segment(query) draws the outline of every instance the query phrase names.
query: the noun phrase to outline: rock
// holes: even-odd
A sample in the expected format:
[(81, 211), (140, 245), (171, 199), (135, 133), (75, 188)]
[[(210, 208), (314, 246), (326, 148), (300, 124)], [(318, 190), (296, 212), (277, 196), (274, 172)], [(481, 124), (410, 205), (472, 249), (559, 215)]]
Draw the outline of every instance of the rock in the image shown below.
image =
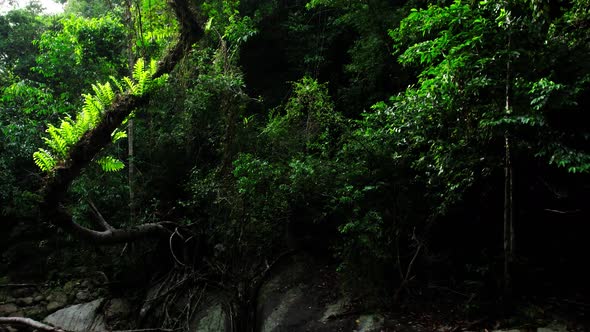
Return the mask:
[(24, 317), (24, 315), (23, 311), (19, 310), (16, 311), (8, 315), (8, 317)]
[(17, 304), (23, 306), (28, 306), (32, 305), (34, 301), (33, 297), (24, 297), (26, 298), (21, 298), (17, 299)]
[(554, 323), (546, 327), (539, 328), (538, 327), (537, 332), (567, 332), (568, 330), (566, 326), (561, 324)]
[[(280, 299), (278, 306), (275, 307), (264, 320), (261, 327), (261, 332), (270, 332), (280, 330), (285, 326), (290, 326), (305, 322), (309, 313), (304, 306), (298, 306), (297, 304), (303, 300), (306, 296), (306, 292), (300, 287), (287, 290)], [(296, 312), (289, 310), (295, 307), (301, 309)]]
[(219, 303), (211, 307), (210, 307), (203, 312), (203, 316), (198, 320), (196, 331), (201, 332), (220, 332), (229, 331), (226, 324), (227, 316), (222, 307)]
[(52, 312), (65, 306), (65, 303), (63, 303), (52, 301), (47, 304), (46, 309), (48, 312)]
[(0, 331), (11, 332), (19, 332), (18, 329), (17, 329), (14, 327), (8, 325), (3, 327), (4, 329), (5, 330), (0, 330)]
[(71, 280), (67, 282), (66, 282), (63, 287), (63, 293), (70, 296), (74, 294), (76, 290), (80, 285), (80, 281), (76, 280)]
[(63, 306), (68, 303), (68, 299), (67, 295), (59, 291), (54, 291), (54, 292), (47, 296), (46, 300), (50, 302), (53, 302), (58, 303), (62, 306)]
[(337, 294), (330, 286), (329, 281), (334, 279), (332, 266), (328, 268), (320, 262), (316, 262), (310, 257), (297, 255), (284, 260), (274, 269), (267, 282), (261, 286), (258, 298), (257, 315), (256, 321), (260, 326), (259, 332), (300, 331), (352, 331), (357, 327), (352, 316), (345, 316), (334, 320), (334, 316), (347, 310), (347, 301)]
[(13, 313), (17, 311), (18, 309), (18, 308), (15, 304), (9, 303), (8, 304), (4, 304), (0, 305), (0, 316), (5, 316)]
[(330, 319), (338, 315), (345, 313), (348, 309), (349, 303), (349, 299), (345, 298), (340, 298), (342, 299), (338, 299), (335, 303), (328, 305), (320, 321), (323, 323), (327, 323)]
[(127, 318), (131, 313), (131, 307), (128, 301), (120, 298), (116, 298), (109, 301), (109, 302), (105, 307), (105, 317), (107, 321), (115, 321), (121, 319)]
[(89, 301), (91, 298), (91, 294), (87, 291), (80, 291), (76, 293), (76, 297), (75, 295), (77, 301), (84, 302)]
[(34, 294), (35, 293), (35, 289), (30, 287), (22, 287), (20, 288), (16, 288), (12, 291), (12, 295), (17, 298), (22, 297), (28, 297)]
[(356, 322), (358, 326), (355, 331), (360, 332), (377, 332), (382, 331), (385, 320), (383, 316), (378, 314), (373, 314), (369, 315), (363, 315), (358, 318)]
[(33, 301), (36, 303), (38, 303), (43, 301), (46, 299), (41, 295), (37, 295), (39, 296), (34, 297)]
[(105, 331), (106, 329), (104, 316), (100, 314), (99, 310), (104, 300), (102, 298), (91, 302), (75, 305), (59, 310), (52, 314), (46, 317), (43, 321), (47, 323), (69, 331), (78, 332)]

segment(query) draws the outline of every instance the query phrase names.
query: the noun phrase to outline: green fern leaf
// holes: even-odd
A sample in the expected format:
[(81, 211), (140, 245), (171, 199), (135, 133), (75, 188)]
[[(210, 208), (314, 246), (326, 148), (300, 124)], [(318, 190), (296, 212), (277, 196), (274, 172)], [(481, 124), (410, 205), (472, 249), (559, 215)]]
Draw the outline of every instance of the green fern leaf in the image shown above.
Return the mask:
[(108, 76), (115, 85), (118, 88), (119, 92), (124, 93), (124, 89), (119, 80), (113, 76)]
[(111, 105), (114, 99), (115, 95), (109, 82), (108, 82), (104, 84), (97, 83), (99, 84), (93, 85), (92, 84), (92, 89), (94, 90), (96, 98), (95, 98), (102, 106), (103, 111), (105, 109)]
[(129, 77), (123, 77), (123, 81), (127, 84), (127, 87), (132, 95), (138, 95), (138, 93), (139, 89), (137, 84), (132, 81)]
[(52, 156), (50, 152), (44, 149), (40, 149), (33, 154), (33, 158), (35, 163), (42, 171), (47, 172), (48, 172), (54, 169), (57, 164), (57, 163), (56, 159)]
[(67, 153), (67, 143), (62, 134), (60, 129), (50, 124), (46, 131), (50, 136), (50, 138), (44, 138), (47, 145), (55, 152), (60, 156), (65, 157)]
[(111, 156), (105, 156), (105, 157), (99, 159), (97, 162), (105, 172), (114, 172), (122, 170), (125, 167), (123, 162)]
[(113, 144), (119, 140), (127, 137), (127, 133), (124, 131), (116, 130), (111, 135)]

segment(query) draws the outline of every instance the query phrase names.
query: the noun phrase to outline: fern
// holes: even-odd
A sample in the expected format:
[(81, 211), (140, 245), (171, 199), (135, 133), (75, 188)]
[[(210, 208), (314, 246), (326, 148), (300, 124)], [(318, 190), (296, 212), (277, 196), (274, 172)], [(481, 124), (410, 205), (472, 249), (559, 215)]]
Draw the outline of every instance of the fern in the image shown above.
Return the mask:
[(109, 82), (104, 83), (106, 84), (101, 84), (99, 83), (95, 85), (92, 85), (92, 89), (94, 90), (96, 98), (97, 101), (101, 103), (103, 111), (106, 108), (111, 105), (115, 97), (115, 95)]
[(127, 88), (132, 95), (138, 95), (139, 88), (137, 84), (130, 78), (128, 77), (124, 77), (123, 80), (124, 84), (125, 82), (127, 86)]
[(127, 137), (127, 133), (124, 131), (116, 130), (111, 134), (112, 140), (113, 143), (123, 138), (125, 138)]
[(108, 172), (114, 172), (122, 170), (125, 167), (123, 162), (111, 156), (106, 156), (97, 160), (97, 162), (101, 167), (103, 171)]
[[(98, 83), (92, 86), (93, 94), (83, 94), (84, 102), (82, 109), (74, 120), (68, 117), (63, 119), (59, 127), (49, 125), (47, 130), (48, 136), (42, 139), (50, 150), (40, 149), (32, 155), (36, 163), (42, 171), (50, 172), (57, 164), (59, 159), (66, 159), (71, 147), (78, 142), (85, 133), (95, 128), (100, 121), (106, 111), (112, 104), (116, 97), (110, 82), (102, 84)], [(121, 94), (125, 93), (136, 96), (140, 96), (152, 89), (163, 84), (169, 76), (165, 75), (152, 79), (158, 68), (156, 60), (151, 60), (148, 67), (143, 59), (139, 59), (134, 66), (132, 73), (132, 78), (128, 77), (118, 80), (111, 75), (110, 79)], [(117, 171), (124, 168), (124, 163), (112, 157), (104, 157), (97, 161), (105, 171), (110, 172)], [(124, 131), (115, 130), (111, 135), (113, 143), (127, 136)]]
[(49, 147), (60, 156), (64, 158), (67, 153), (67, 142), (63, 137), (60, 129), (50, 124), (46, 132), (51, 136), (48, 138), (44, 138), (44, 140)]
[(110, 76), (111, 81), (113, 82), (118, 89), (120, 93), (123, 93), (124, 91), (124, 89), (120, 81), (115, 78), (114, 76)]
[(52, 156), (50, 152), (44, 149), (40, 149), (34, 153), (33, 156), (34, 161), (37, 166), (43, 171), (48, 172), (54, 169), (57, 164), (57, 160)]

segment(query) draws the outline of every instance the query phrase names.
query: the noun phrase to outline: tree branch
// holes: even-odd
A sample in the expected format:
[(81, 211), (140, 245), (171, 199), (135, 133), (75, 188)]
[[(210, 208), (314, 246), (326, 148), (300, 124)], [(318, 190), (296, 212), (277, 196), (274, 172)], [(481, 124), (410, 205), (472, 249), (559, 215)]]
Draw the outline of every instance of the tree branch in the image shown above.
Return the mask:
[(53, 332), (68, 332), (68, 331), (48, 325), (34, 320), (29, 318), (19, 317), (0, 317), (0, 325), (23, 326), (27, 326), (40, 331)]
[(87, 201), (91, 208), (92, 209), (97, 221), (101, 227), (105, 230), (108, 230), (113, 231), (114, 229), (104, 218), (98, 209), (90, 198), (88, 198)]
[[(58, 166), (53, 173), (47, 176), (45, 185), (41, 191), (42, 201), (40, 205), (42, 217), (58, 227), (83, 239), (99, 243), (113, 243), (124, 242), (151, 235), (161, 234), (165, 229), (163, 224), (146, 224), (124, 229), (114, 229), (104, 222), (105, 231), (96, 231), (76, 224), (69, 213), (61, 206), (65, 199), (66, 194), (72, 182), (100, 151), (111, 143), (111, 133), (120, 126), (133, 110), (146, 104), (149, 99), (147, 95), (135, 96), (128, 94), (119, 94), (96, 127), (85, 134), (79, 142), (72, 147), (64, 164)], [(169, 49), (167, 53), (158, 64), (158, 68), (154, 77), (158, 77), (173, 70), (176, 65), (190, 50), (193, 44), (203, 35), (203, 31), (189, 5), (189, 0), (176, 0), (169, 2), (181, 27), (177, 43)]]

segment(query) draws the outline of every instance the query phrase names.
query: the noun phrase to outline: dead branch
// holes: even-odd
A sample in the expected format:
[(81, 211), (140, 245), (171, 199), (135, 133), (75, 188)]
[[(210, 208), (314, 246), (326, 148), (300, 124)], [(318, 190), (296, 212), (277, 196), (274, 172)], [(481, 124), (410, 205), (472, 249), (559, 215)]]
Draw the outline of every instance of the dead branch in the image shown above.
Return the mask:
[(87, 201), (91, 208), (95, 216), (97, 221), (101, 227), (105, 230), (108, 230), (113, 231), (114, 229), (105, 219), (100, 212), (93, 202), (90, 198), (87, 198)]
[(44, 323), (39, 322), (29, 318), (21, 317), (0, 317), (0, 325), (21, 326), (26, 326), (40, 331), (53, 332), (68, 332), (68, 331), (48, 325)]
[[(412, 278), (410, 278), (410, 274), (412, 270), (412, 268), (423, 246), (423, 243), (418, 240), (415, 234), (414, 233), (413, 238), (417, 243), (417, 247), (413, 257), (407, 267), (406, 272), (400, 284), (400, 285), (396, 291), (393, 298), (394, 302), (396, 303), (398, 302), (402, 291), (406, 288), (408, 283)], [(399, 268), (401, 269), (401, 265)]]
[(17, 288), (34, 287), (38, 288), (41, 286), (46, 286), (44, 285), (34, 284), (26, 283), (18, 284), (11, 283), (7, 284), (0, 284), (0, 288)]

